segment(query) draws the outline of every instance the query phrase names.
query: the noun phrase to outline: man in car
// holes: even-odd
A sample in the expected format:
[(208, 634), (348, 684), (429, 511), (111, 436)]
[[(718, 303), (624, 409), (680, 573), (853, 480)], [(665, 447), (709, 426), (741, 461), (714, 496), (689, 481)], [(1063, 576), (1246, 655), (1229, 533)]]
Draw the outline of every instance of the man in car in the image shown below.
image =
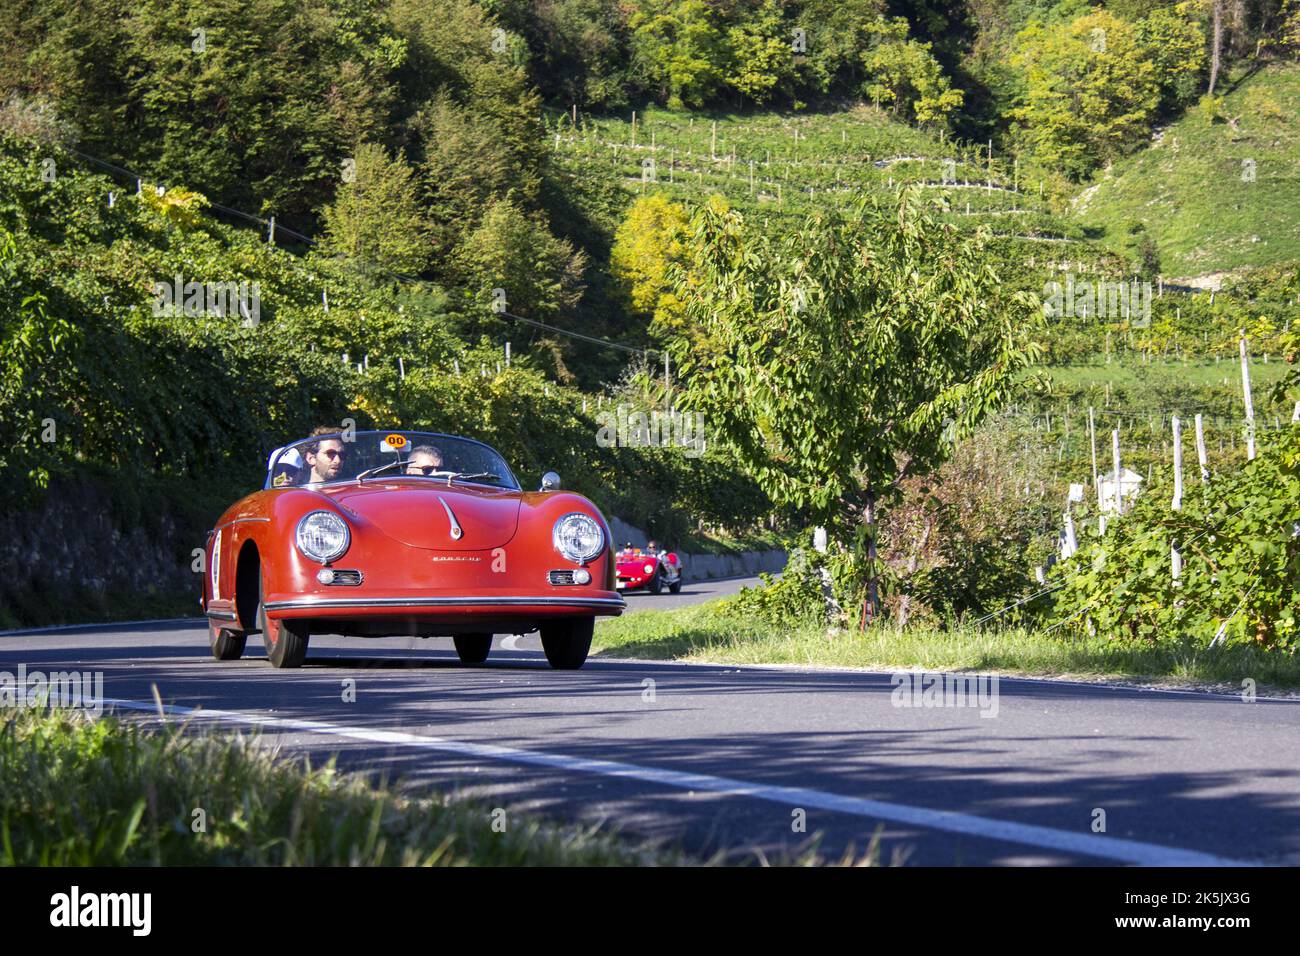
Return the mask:
[(302, 450), (308, 472), (303, 482), (307, 484), (337, 480), (341, 471), (346, 452), (341, 436), (337, 429), (325, 425), (315, 429), (310, 436), (314, 439), (302, 445)]
[(422, 475), (427, 476), (443, 468), (443, 458), (441, 452), (433, 445), (420, 445), (413, 448), (407, 461), (405, 472), (408, 475)]

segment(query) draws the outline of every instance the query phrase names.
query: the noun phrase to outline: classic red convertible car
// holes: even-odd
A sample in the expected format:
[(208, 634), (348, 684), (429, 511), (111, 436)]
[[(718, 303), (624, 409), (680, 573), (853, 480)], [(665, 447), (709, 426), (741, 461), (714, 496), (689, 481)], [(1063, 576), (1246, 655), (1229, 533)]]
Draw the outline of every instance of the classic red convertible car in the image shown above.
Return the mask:
[(644, 587), (654, 594), (659, 595), (666, 586), (673, 595), (680, 591), (682, 582), (680, 560), (675, 553), (649, 548), (645, 550), (628, 545), (616, 555), (617, 577), (616, 586), (618, 590), (630, 590)]
[(494, 633), (523, 634), (538, 630), (547, 659), (554, 668), (577, 669), (586, 661), (596, 615), (619, 615), (626, 606), (615, 585), (616, 573), (608, 526), (598, 509), (581, 495), (559, 490), (559, 477), (548, 471), (538, 492), (524, 492), (501, 456), (484, 443), (449, 435), (408, 431), (362, 431), (305, 438), (273, 453), (265, 487), (233, 504), (207, 537), (203, 607), (208, 619), (211, 650), (217, 660), (239, 659), (250, 634), (261, 634), (268, 658), (276, 668), (302, 665), (311, 635), (451, 637), (461, 662), (474, 665), (487, 660)]

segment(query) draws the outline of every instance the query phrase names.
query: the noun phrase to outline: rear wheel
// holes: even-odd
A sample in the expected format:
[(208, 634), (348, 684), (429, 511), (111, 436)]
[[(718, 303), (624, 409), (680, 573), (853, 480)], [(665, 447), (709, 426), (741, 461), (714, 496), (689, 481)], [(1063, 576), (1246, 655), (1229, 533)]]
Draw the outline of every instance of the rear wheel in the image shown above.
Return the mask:
[(540, 629), (541, 640), (546, 657), (551, 667), (557, 669), (578, 669), (582, 667), (589, 652), (594, 630), (594, 616), (585, 618), (556, 620), (542, 625)]
[(257, 612), (257, 620), (261, 631), (268, 660), (277, 668), (296, 668), (301, 666), (305, 659), (309, 641), (309, 634), (305, 626), (298, 622), (270, 619), (266, 613), (264, 597), (265, 593), (264, 580), (259, 585), (259, 602)]
[(246, 646), (247, 636), (245, 632), (231, 628), (219, 626), (215, 621), (209, 620), (209, 637), (211, 651), (215, 660), (222, 661), (229, 661), (238, 660), (242, 655)]
[(459, 658), (463, 664), (472, 665), (480, 664), (486, 661), (490, 653), (493, 634), (479, 634), (457, 635), (453, 637), (455, 648)]
[(674, 594), (678, 594), (680, 592), (682, 585), (681, 578), (669, 585), (669, 589), (670, 593)]

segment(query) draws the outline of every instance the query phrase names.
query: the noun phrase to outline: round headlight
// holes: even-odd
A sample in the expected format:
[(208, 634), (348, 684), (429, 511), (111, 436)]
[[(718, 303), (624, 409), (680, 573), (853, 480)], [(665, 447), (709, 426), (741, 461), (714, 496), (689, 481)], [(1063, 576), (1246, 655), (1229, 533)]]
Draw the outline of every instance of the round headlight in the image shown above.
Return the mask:
[(646, 564), (644, 567), (644, 573), (649, 574), (653, 574), (655, 569), (653, 564)]
[(559, 519), (553, 529), (553, 546), (567, 559), (576, 563), (584, 563), (596, 557), (604, 547), (604, 534), (598, 522), (584, 513), (570, 513)]
[(297, 547), (306, 557), (321, 563), (327, 563), (341, 556), (348, 548), (350, 541), (350, 534), (346, 522), (334, 512), (321, 510), (309, 513), (300, 520), (297, 527), (296, 538)]

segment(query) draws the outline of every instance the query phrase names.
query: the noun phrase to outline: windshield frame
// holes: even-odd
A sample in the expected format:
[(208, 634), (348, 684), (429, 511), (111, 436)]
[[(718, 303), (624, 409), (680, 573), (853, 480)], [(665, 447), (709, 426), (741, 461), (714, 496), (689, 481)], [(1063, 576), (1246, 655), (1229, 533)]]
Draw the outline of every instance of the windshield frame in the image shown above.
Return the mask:
[[(358, 430), (347, 444), (352, 444), (361, 440), (363, 436), (372, 436), (380, 440), (387, 435), (400, 434), (413, 443), (412, 438), (457, 441), (480, 446), (496, 457), (504, 470), (502, 481), (496, 482), (451, 479), (459, 483), (507, 491), (521, 491), (522, 487), (503, 455), (488, 443), (460, 435), (394, 428)], [(307, 436), (287, 443), (274, 450), (270, 455), (262, 490), (318, 489), (358, 483), (356, 476), (328, 481), (276, 486), (272, 484), (276, 467), (287, 453), (308, 441), (337, 437), (343, 434), (341, 430), (333, 435)], [(448, 483), (447, 476), (413, 475), (399, 472), (392, 475), (376, 475), (362, 481), (362, 486), (368, 481), (411, 481)]]

